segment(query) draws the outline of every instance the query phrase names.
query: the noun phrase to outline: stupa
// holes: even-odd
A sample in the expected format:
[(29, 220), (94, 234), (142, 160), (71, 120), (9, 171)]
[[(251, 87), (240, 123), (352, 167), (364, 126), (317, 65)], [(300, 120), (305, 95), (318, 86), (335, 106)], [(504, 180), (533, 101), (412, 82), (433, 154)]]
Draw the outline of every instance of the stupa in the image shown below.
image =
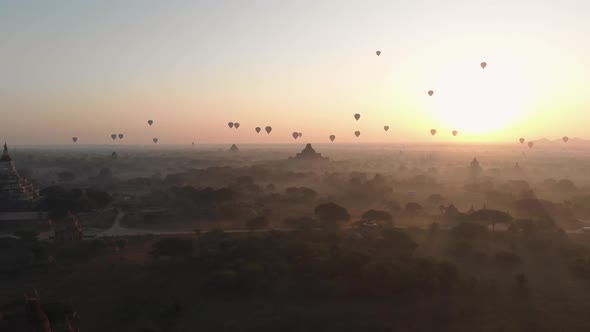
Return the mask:
[(0, 158), (0, 212), (4, 212), (31, 211), (35, 209), (39, 201), (40, 196), (38, 190), (36, 190), (30, 181), (20, 176), (17, 171), (16, 167), (9, 154), (7, 144), (5, 143), (3, 148), (3, 152)]

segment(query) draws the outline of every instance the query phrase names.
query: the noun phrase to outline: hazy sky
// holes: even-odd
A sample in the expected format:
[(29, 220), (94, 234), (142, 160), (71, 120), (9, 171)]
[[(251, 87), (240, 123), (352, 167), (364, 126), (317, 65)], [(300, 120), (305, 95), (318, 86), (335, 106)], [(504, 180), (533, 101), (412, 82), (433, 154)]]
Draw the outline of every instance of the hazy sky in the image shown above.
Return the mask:
[[(147, 0), (53, 1), (0, 0), (0, 134), (15, 144), (64, 144), (76, 135), (81, 143), (107, 143), (111, 133), (126, 133), (125, 143), (147, 143), (157, 136), (161, 143), (272, 143), (293, 142), (292, 131), (304, 132), (303, 142), (327, 142), (329, 134), (336, 134), (336, 142), (459, 141), (515, 141), (522, 136), (527, 138), (588, 137), (590, 94), (590, 1), (447, 0), (379, 1), (314, 0), (286, 1), (151, 1)], [(273, 126), (272, 135), (255, 134), (254, 127)], [(242, 124), (238, 130), (227, 128), (229, 120)], [(449, 132), (455, 128), (461, 133), (454, 139)], [(439, 129), (435, 138), (428, 133), (431, 128)], [(484, 71), (478, 66), (483, 60), (489, 64)], [(357, 112), (363, 116), (357, 122), (352, 116)], [(362, 131), (359, 139), (354, 138), (354, 130)], [(152, 128), (145, 123), (149, 119), (156, 121)], [(428, 90), (435, 90), (433, 98), (427, 95)]]

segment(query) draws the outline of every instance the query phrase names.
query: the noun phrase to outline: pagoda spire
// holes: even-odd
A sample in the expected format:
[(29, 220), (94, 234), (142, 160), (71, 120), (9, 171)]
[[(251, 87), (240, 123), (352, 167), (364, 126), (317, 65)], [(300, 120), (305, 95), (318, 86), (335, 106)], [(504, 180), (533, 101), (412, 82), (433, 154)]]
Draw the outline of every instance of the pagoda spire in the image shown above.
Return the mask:
[(8, 149), (6, 141), (5, 142), (4, 144), (2, 156), (0, 157), (0, 161), (11, 161), (11, 159), (8, 153)]

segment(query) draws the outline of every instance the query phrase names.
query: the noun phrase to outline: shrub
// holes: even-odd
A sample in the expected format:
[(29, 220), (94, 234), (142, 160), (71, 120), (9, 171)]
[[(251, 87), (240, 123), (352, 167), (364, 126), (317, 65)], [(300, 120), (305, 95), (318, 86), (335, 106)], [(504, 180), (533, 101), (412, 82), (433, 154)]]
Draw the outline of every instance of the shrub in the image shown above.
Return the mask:
[(495, 254), (495, 259), (501, 263), (508, 265), (516, 265), (521, 263), (521, 257), (518, 255), (512, 252), (506, 251), (500, 251)]

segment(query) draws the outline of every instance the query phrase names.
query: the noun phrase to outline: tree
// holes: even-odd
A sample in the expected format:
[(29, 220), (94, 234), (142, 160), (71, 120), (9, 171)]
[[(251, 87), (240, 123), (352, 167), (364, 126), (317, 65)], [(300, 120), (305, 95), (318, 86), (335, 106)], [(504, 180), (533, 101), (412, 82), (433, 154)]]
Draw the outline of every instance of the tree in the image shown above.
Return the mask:
[(408, 212), (412, 213), (416, 213), (423, 210), (421, 209), (423, 209), (421, 205), (415, 202), (410, 202), (406, 204), (405, 209)]
[(406, 213), (412, 218), (413, 218), (420, 213), (423, 209), (423, 207), (419, 204), (415, 202), (410, 202), (406, 204), (405, 209)]
[(74, 180), (75, 180), (76, 177), (74, 173), (69, 171), (63, 171), (58, 173), (58, 178), (60, 182), (70, 182)]
[(168, 239), (163, 239), (153, 244), (151, 253), (154, 257), (158, 258), (162, 256), (170, 257), (174, 259), (177, 257), (187, 257), (191, 255), (193, 247), (191, 241), (189, 240), (174, 238), (166, 238)]
[(379, 174), (375, 174), (375, 175), (372, 181), (375, 184), (384, 184), (386, 179), (385, 178), (383, 175)]
[(239, 185), (250, 185), (254, 184), (254, 179), (250, 176), (241, 176), (237, 178), (235, 182)]
[(103, 208), (107, 206), (112, 200), (112, 198), (110, 194), (104, 191), (99, 190), (97, 189), (90, 188), (86, 189), (86, 195), (91, 199), (97, 203), (99, 207)]
[(350, 221), (351, 217), (347, 210), (343, 207), (332, 202), (328, 202), (330, 203), (321, 204), (316, 207), (314, 211), (319, 220), (323, 222), (327, 226), (332, 227), (336, 226), (339, 222)]
[(514, 252), (506, 251), (500, 251), (495, 254), (495, 259), (501, 263), (507, 265), (516, 265), (521, 263), (521, 257), (515, 253)]
[(571, 180), (565, 179), (560, 179), (553, 187), (554, 191), (569, 192), (573, 192), (577, 191), (577, 187), (575, 185)]
[(283, 223), (288, 227), (294, 228), (303, 231), (311, 231), (314, 227), (316, 225), (316, 221), (312, 218), (306, 217), (300, 217), (298, 218), (289, 218), (285, 219)]
[(428, 186), (435, 185), (436, 181), (430, 177), (429, 177), (425, 175), (421, 174), (413, 177), (407, 181), (408, 184), (414, 186)]
[(472, 221), (483, 222), (488, 225), (492, 225), (492, 232), (497, 223), (502, 223), (509, 224), (513, 219), (511, 215), (505, 212), (497, 210), (489, 209), (482, 209), (477, 211), (476, 211), (469, 216)]
[(524, 273), (520, 273), (520, 274), (515, 275), (515, 280), (518, 288), (523, 289), (524, 289), (527, 287), (528, 283), (528, 279)]
[(128, 240), (123, 238), (124, 239), (119, 239), (115, 241), (115, 245), (118, 249), (122, 250), (123, 249), (127, 246), (128, 242)]
[(429, 237), (433, 237), (437, 236), (440, 232), (440, 224), (437, 222), (433, 222), (430, 226), (428, 231)]
[(300, 187), (299, 190), (299, 194), (305, 199), (313, 199), (317, 196), (317, 192), (314, 190), (310, 188), (306, 187)]
[(452, 218), (459, 214), (460, 213), (458, 209), (452, 204), (448, 205), (450, 206), (444, 208), (444, 213), (446, 217)]
[(61, 197), (66, 196), (68, 191), (64, 187), (56, 185), (51, 185), (40, 190), (40, 194), (45, 198), (50, 197)]
[(470, 222), (463, 222), (451, 229), (450, 234), (455, 240), (472, 241), (476, 241), (485, 238), (488, 234), (488, 230), (483, 226), (479, 224)]
[(408, 255), (412, 254), (418, 246), (416, 242), (405, 232), (399, 229), (393, 228), (384, 228), (381, 232), (383, 246), (397, 254)]
[(400, 203), (394, 200), (393, 200), (389, 202), (388, 201), (387, 206), (388, 210), (393, 211), (391, 212), (397, 213), (402, 210)]
[(315, 198), (317, 194), (317, 192), (312, 189), (305, 187), (288, 187), (285, 191), (287, 195), (291, 197), (291, 198), (303, 200), (310, 200)]
[(510, 227), (510, 231), (518, 232), (522, 232), (525, 236), (528, 236), (532, 234), (536, 231), (537, 226), (535, 222), (533, 220), (529, 219), (518, 219), (514, 221), (514, 222)]
[(373, 210), (373, 209), (365, 212), (362, 216), (363, 219), (371, 221), (382, 222), (392, 226), (393, 223), (393, 218), (391, 214), (389, 212), (381, 210)]
[(439, 204), (443, 202), (444, 200), (443, 196), (439, 194), (433, 194), (428, 197), (428, 202), (429, 202), (433, 204)]
[(253, 218), (246, 221), (246, 227), (251, 231), (262, 229), (268, 226), (270, 222), (266, 216), (259, 216), (254, 218)]

